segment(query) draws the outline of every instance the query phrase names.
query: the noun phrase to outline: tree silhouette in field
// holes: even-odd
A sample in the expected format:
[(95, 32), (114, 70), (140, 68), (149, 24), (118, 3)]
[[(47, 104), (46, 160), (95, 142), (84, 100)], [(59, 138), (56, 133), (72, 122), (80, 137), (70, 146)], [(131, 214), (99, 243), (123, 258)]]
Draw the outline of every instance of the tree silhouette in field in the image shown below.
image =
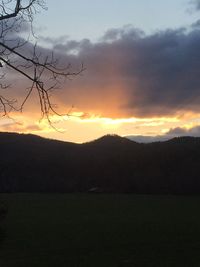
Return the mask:
[[(35, 37), (32, 24), (34, 19), (34, 15), (42, 9), (46, 9), (45, 2), (42, 0), (1, 0), (0, 3), (0, 92), (0, 110), (3, 117), (13, 110), (18, 111), (22, 111), (24, 106), (28, 99), (34, 91), (37, 93), (40, 105), (42, 117), (46, 118), (51, 125), (51, 114), (61, 115), (56, 110), (51, 100), (51, 96), (53, 91), (58, 88), (60, 84), (70, 77), (77, 75), (84, 70), (82, 65), (78, 70), (73, 71), (70, 64), (66, 65), (61, 64), (52, 51), (43, 49), (35, 43), (34, 44)], [(8, 87), (13, 86), (8, 82), (9, 78), (9, 75), (18, 75), (19, 79), (24, 78), (28, 85), (26, 88), (26, 94), (24, 97), (22, 102), (18, 104), (16, 99), (6, 95)], [(27, 38), (24, 36), (26, 32)]]

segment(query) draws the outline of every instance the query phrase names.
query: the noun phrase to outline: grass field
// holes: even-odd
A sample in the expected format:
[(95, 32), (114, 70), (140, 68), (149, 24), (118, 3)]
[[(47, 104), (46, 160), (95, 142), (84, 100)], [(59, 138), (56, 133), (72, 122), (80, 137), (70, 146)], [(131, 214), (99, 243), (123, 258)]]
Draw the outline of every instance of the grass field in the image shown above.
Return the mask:
[(106, 195), (66, 194), (1, 194), (1, 198), (7, 204), (9, 213), (2, 226), (7, 236), (0, 246), (0, 267), (7, 267), (61, 267), (118, 267), (153, 266), (164, 267), (179, 266), (196, 267), (200, 266), (200, 197), (163, 196)]

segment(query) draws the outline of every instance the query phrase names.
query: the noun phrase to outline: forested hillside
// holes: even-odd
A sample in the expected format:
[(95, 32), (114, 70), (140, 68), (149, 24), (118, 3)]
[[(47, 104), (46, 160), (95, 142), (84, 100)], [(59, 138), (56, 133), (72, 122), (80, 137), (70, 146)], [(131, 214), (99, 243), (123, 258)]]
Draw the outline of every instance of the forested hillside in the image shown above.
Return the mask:
[(105, 136), (97, 140), (88, 143), (80, 144), (76, 144), (46, 139), (32, 135), (5, 133), (0, 133), (0, 192), (109, 192), (131, 193), (172, 194), (193, 194), (200, 193), (200, 177), (199, 173), (200, 159), (200, 138), (188, 137), (175, 138), (169, 141), (146, 144), (140, 144), (118, 136)]

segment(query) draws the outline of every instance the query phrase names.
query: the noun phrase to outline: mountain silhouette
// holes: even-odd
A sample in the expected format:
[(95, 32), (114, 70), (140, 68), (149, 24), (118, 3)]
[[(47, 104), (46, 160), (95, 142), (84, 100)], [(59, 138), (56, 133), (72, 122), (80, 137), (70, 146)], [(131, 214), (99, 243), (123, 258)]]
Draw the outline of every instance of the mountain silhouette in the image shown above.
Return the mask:
[(174, 138), (168, 141), (144, 144), (135, 142), (128, 139), (114, 135), (104, 136), (91, 142), (79, 144), (48, 139), (29, 134), (4, 133), (0, 133), (0, 145), (1, 149), (0, 158), (0, 192), (97, 192), (157, 194), (196, 194), (200, 193), (200, 177), (199, 173), (200, 157), (200, 138), (196, 137), (184, 137)]

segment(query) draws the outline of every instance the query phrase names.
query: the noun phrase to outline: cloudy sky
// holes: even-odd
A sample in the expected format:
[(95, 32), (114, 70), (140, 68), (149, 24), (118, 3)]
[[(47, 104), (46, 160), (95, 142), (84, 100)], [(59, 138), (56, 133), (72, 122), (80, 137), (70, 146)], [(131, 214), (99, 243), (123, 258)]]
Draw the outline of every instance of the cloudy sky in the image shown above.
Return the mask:
[[(29, 100), (22, 114), (13, 114), (12, 119), (6, 118), (0, 121), (0, 130), (5, 131), (29, 132), (52, 138), (76, 142), (83, 142), (97, 138), (105, 134), (118, 134), (124, 136), (137, 136), (138, 140), (151, 140), (183, 135), (200, 136), (200, 0), (123, 0), (93, 0), (81, 0), (73, 1), (59, 0), (59, 6), (55, 0), (47, 0), (48, 11), (43, 11), (35, 17), (34, 28), (38, 38), (37, 42), (43, 51), (51, 49), (65, 62), (70, 62), (75, 68), (83, 63), (86, 69), (82, 74), (71, 80), (66, 81), (52, 96), (58, 110), (63, 114), (70, 110), (72, 117), (53, 117), (54, 124), (58, 131), (51, 128), (45, 120), (41, 121), (37, 101), (34, 96)], [(22, 89), (26, 87), (26, 82), (18, 79), (15, 85), (15, 93), (17, 98), (23, 98)]]

